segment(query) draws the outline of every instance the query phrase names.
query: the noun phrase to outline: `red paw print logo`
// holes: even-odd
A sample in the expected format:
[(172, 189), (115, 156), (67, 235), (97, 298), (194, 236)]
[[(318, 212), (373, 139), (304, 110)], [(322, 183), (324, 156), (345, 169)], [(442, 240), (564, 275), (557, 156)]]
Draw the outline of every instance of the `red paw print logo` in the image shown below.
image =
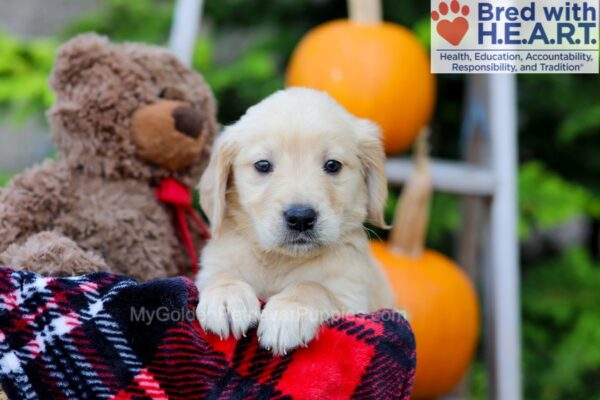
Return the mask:
[[(439, 35), (441, 36), (452, 45), (457, 46), (461, 42), (468, 30), (469, 24), (465, 17), (471, 12), (467, 5), (461, 6), (458, 0), (452, 0), (449, 8), (446, 2), (443, 1), (439, 4), (438, 11), (431, 11), (431, 19), (436, 22), (436, 29)], [(450, 18), (455, 17), (454, 20)]]

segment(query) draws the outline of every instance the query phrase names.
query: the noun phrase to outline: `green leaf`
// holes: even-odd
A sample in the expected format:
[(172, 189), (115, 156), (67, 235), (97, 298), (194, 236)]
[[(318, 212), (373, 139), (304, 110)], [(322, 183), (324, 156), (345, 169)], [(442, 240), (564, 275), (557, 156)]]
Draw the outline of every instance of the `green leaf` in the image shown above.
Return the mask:
[(600, 104), (596, 104), (596, 105), (574, 112), (567, 117), (560, 125), (558, 131), (558, 136), (562, 143), (569, 143), (584, 135), (596, 135), (600, 133)]
[(51, 40), (22, 40), (0, 33), (0, 114), (9, 116), (8, 120), (16, 123), (20, 123), (33, 114), (41, 116), (44, 110), (52, 104), (54, 97), (48, 86), (47, 80), (52, 67), (57, 43)]
[(194, 54), (192, 62), (193, 67), (197, 70), (201, 72), (207, 71), (214, 67), (214, 41), (208, 37), (204, 37), (197, 40), (194, 50)]
[(429, 49), (431, 45), (431, 20), (429, 14), (426, 17), (419, 19), (413, 27), (413, 31), (425, 48)]
[(14, 175), (15, 174), (4, 172), (0, 172), (0, 188), (5, 186), (12, 178)]
[(580, 248), (572, 248), (560, 256), (528, 266), (522, 278), (523, 330), (523, 345), (526, 389), (527, 397), (543, 400), (564, 399), (589, 399), (591, 393), (599, 393), (600, 383), (597, 378), (600, 371), (600, 293), (600, 265), (594, 262), (586, 251)]
[(172, 18), (173, 6), (174, 2), (168, 1), (146, 0), (107, 0), (101, 9), (81, 18), (66, 29), (64, 39), (69, 38), (79, 33), (92, 31), (109, 36), (113, 41), (139, 41), (160, 44), (164, 44), (167, 40)]
[(541, 162), (533, 161), (522, 165), (519, 170), (518, 182), (520, 215), (519, 226), (519, 233), (521, 237), (526, 237), (535, 229), (550, 229), (566, 222), (574, 217), (587, 215), (600, 209), (597, 204), (599, 200), (590, 192), (582, 186), (571, 183), (565, 180), (558, 175), (550, 171)]

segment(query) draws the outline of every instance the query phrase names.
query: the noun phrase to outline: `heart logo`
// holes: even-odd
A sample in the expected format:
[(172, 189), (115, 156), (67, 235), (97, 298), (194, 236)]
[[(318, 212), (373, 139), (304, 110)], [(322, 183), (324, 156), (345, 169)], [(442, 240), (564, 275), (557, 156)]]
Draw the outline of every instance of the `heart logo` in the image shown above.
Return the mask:
[[(466, 18), (470, 13), (470, 9), (468, 5), (461, 5), (458, 0), (452, 0), (449, 6), (444, 0), (439, 4), (438, 9), (431, 12), (431, 17), (434, 22), (436, 22), (436, 29), (437, 33), (453, 46), (458, 46), (468, 31), (469, 23)], [(452, 20), (450, 19), (454, 16), (457, 16)]]
[(437, 25), (436, 29), (439, 34), (447, 41), (452, 45), (457, 46), (461, 42), (467, 31), (469, 26), (468, 22), (465, 18), (461, 17), (456, 17), (453, 21), (445, 20), (441, 20)]

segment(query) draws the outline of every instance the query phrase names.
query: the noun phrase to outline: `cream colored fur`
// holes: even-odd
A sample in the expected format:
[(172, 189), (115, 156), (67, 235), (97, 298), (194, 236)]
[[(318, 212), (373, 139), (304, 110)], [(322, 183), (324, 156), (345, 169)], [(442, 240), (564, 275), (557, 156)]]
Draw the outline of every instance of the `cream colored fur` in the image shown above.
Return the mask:
[[(309, 89), (291, 88), (274, 94), (253, 107), (235, 124), (227, 128), (218, 140), (207, 169), (200, 182), (201, 205), (211, 221), (214, 238), (204, 247), (197, 284), (201, 292), (198, 315), (202, 327), (223, 337), (244, 335), (247, 329), (256, 324), (261, 345), (280, 355), (313, 339), (321, 323), (336, 314), (366, 312), (393, 306), (392, 294), (382, 272), (371, 256), (363, 223), (367, 219), (379, 226), (385, 225), (382, 214), (387, 194), (383, 150), (377, 125), (354, 117), (324, 93)], [(318, 212), (313, 239), (309, 244), (291, 244), (283, 213), (291, 204), (309, 204)], [(338, 174), (327, 174), (322, 166), (329, 159), (340, 161), (343, 166)], [(274, 170), (266, 175), (257, 172), (253, 164), (260, 160), (269, 160)], [(262, 312), (258, 298), (266, 302)]]

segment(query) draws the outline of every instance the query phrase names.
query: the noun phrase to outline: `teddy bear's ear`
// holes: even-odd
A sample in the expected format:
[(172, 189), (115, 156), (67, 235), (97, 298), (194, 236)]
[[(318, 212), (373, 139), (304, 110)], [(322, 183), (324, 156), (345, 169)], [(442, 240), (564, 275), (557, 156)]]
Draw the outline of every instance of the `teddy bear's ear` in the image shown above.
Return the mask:
[(100, 59), (106, 56), (110, 49), (110, 44), (107, 38), (93, 33), (87, 33), (75, 37), (62, 45), (58, 50), (50, 82), (54, 90), (60, 92), (65, 86), (75, 84), (82, 71), (86, 70), (92, 66)]

